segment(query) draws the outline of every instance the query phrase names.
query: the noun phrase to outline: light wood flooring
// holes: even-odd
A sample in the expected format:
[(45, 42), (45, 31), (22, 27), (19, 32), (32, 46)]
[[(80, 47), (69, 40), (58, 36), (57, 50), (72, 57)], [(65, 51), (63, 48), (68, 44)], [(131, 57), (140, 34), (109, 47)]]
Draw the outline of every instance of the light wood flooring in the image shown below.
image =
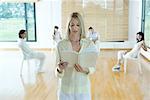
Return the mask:
[[(45, 63), (44, 65), (44, 69), (46, 72), (41, 74), (37, 74), (36, 71), (35, 61), (30, 59), (29, 66), (27, 62), (24, 63), (23, 75), (20, 78), (20, 71), (22, 56), (21, 57), (21, 52), (17, 50), (0, 50), (0, 100), (57, 100), (57, 79), (54, 74), (55, 64), (55, 51), (51, 50), (40, 50), (40, 51), (45, 53), (46, 57)], [(141, 56), (141, 63), (143, 74), (141, 75), (138, 73), (137, 64), (136, 62), (129, 62), (126, 75), (125, 73), (124, 75), (123, 68), (121, 68), (121, 72), (119, 73), (115, 73), (111, 71), (111, 70), (117, 59), (117, 50), (101, 50), (97, 65), (97, 70), (94, 74), (90, 76), (91, 82), (91, 86), (92, 100), (150, 100), (150, 63)]]

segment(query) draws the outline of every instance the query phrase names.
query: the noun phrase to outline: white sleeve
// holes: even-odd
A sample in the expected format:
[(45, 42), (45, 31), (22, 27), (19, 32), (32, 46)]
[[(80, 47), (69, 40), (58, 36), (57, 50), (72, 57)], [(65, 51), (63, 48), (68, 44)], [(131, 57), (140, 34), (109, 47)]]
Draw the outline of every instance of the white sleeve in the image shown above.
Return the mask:
[(33, 51), (26, 43), (22, 42), (22, 44), (20, 46), (24, 53), (29, 54), (33, 53)]

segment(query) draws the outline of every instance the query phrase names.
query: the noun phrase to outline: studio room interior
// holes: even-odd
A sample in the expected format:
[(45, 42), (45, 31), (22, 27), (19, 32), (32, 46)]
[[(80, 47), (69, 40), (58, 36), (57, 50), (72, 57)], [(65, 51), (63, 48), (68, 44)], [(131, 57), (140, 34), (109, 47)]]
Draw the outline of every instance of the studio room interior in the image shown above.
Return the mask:
[(150, 0), (0, 0), (0, 100), (149, 100), (150, 98), (150, 22)]

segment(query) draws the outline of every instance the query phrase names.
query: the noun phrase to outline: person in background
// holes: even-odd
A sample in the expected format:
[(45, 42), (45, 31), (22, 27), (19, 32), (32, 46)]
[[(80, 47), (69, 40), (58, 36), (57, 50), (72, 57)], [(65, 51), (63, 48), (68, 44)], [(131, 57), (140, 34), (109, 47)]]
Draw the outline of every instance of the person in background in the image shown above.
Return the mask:
[[(85, 66), (81, 66), (80, 64), (75, 64), (71, 66), (68, 67), (68, 62), (66, 62), (62, 61), (59, 55), (57, 57), (56, 63), (58, 63), (55, 72), (56, 76), (59, 77), (59, 83), (60, 83), (58, 87), (58, 100), (91, 100), (91, 88), (90, 84), (89, 75), (90, 74), (94, 73), (96, 69), (96, 65), (94, 66), (89, 67)], [(78, 12), (75, 12), (71, 14), (67, 27), (67, 38), (59, 42), (57, 48), (58, 54), (64, 52), (62, 51), (67, 51), (74, 52), (78, 54), (83, 52), (86, 50), (87, 50), (98, 53), (98, 50), (95, 44), (90, 40), (86, 38), (85, 34), (85, 30), (83, 20), (81, 16)]]
[(137, 42), (134, 46), (130, 52), (129, 50), (129, 52), (125, 50), (123, 51), (118, 51), (118, 58), (117, 63), (112, 69), (112, 71), (117, 72), (121, 71), (120, 70), (120, 67), (124, 60), (124, 59), (129, 58), (137, 58), (141, 48), (143, 48), (146, 52), (147, 50), (147, 48), (144, 41), (144, 33), (140, 32), (139, 31), (136, 35), (136, 38)]
[(60, 32), (59, 31), (59, 27), (58, 26), (54, 26), (54, 28), (53, 39), (56, 43), (57, 45), (59, 41), (60, 42), (62, 38)]
[(92, 40), (95, 44), (98, 39), (98, 33), (94, 31), (93, 27), (89, 27), (88, 31), (89, 33), (88, 32), (89, 36), (90, 40)]
[(25, 31), (27, 30), (23, 30), (23, 29), (19, 31), (18, 36), (19, 34), (18, 45), (19, 47), (22, 51), (24, 55), (25, 56), (30, 59), (35, 58), (33, 59), (38, 59), (40, 62), (38, 66), (37, 65), (38, 68), (38, 72), (40, 73), (45, 71), (42, 69), (44, 63), (45, 57), (44, 53), (40, 52), (33, 51), (27, 44), (25, 40), (27, 32)]

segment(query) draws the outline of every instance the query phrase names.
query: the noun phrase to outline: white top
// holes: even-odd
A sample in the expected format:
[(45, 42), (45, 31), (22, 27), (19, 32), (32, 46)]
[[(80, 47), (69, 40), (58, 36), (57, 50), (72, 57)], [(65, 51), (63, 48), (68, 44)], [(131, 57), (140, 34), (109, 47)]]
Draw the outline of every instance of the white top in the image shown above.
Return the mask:
[(56, 32), (54, 36), (53, 34), (53, 38), (56, 43), (60, 42), (61, 41), (61, 37), (60, 32)]
[(141, 42), (136, 43), (131, 51), (126, 54), (125, 57), (128, 57), (137, 58), (140, 51), (140, 47), (141, 48), (144, 41), (139, 41)]
[(89, 36), (90, 40), (96, 40), (98, 37), (98, 33), (96, 32), (92, 32), (94, 33), (90, 33)]
[[(88, 75), (84, 73), (77, 72), (74, 67), (74, 66), (70, 67), (67, 67), (64, 71), (63, 69), (63, 73), (61, 73), (61, 74), (57, 72), (57, 69), (55, 72), (58, 77), (60, 77), (60, 89), (59, 87), (60, 92), (66, 93), (71, 95), (80, 94), (90, 94), (91, 90), (90, 92), (90, 81)], [(98, 55), (98, 50), (97, 48), (92, 41), (85, 39), (80, 40), (81, 48), (79, 52), (73, 51), (71, 43), (68, 39), (65, 39), (61, 41), (58, 44), (58, 50), (59, 52), (57, 53), (61, 53), (65, 51), (70, 51), (74, 52), (78, 54), (80, 54), (88, 50), (88, 51), (97, 52)], [(88, 66), (89, 72), (89, 74), (91, 74), (96, 71), (96, 66), (90, 66), (89, 68)], [(60, 58), (58, 54), (57, 56), (57, 60), (56, 62), (58, 63)], [(85, 67), (87, 66), (83, 66), (81, 67)]]
[(19, 38), (18, 41), (18, 45), (19, 47), (22, 51), (24, 56), (28, 57), (33, 56), (31, 55), (35, 52), (25, 43), (27, 42), (23, 39)]

